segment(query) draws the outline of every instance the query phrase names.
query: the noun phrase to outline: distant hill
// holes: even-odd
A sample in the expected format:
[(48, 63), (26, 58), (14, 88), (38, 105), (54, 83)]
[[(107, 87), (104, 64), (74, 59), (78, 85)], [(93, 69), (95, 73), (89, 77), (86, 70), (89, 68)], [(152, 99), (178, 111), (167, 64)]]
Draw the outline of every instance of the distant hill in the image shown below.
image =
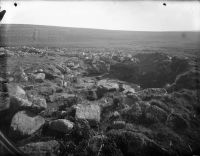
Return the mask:
[(166, 50), (195, 49), (195, 50), (200, 49), (199, 45), (200, 41), (200, 32), (149, 32), (127, 31), (104, 30), (98, 29), (75, 28), (65, 27), (48, 26), (28, 25), (7, 24), (3, 24), (0, 26), (1, 32), (1, 45), (8, 46), (21, 46), (26, 45), (40, 47), (48, 46), (49, 47), (94, 47), (117, 48), (129, 48), (135, 50)]

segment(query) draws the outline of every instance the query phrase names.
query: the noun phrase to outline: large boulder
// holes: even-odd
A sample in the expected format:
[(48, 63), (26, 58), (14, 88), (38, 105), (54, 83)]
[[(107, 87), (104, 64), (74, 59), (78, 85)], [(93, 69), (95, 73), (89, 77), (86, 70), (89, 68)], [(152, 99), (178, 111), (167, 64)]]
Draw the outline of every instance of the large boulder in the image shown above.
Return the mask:
[(58, 120), (51, 121), (49, 124), (49, 128), (55, 131), (63, 133), (67, 133), (71, 131), (72, 130), (74, 125), (73, 122), (70, 121), (65, 119), (56, 119)]
[(10, 127), (11, 128), (11, 132), (13, 135), (13, 137), (24, 137), (29, 136), (35, 133), (36, 132), (44, 125), (45, 121), (43, 117), (34, 114), (28, 111), (20, 111), (13, 116)]
[(23, 146), (19, 147), (20, 150), (24, 153), (31, 156), (55, 156), (59, 154), (60, 144), (55, 140), (49, 140), (51, 141), (41, 142), (43, 141), (39, 142), (29, 143)]
[(76, 107), (76, 118), (81, 119), (85, 119), (89, 121), (93, 124), (93, 123), (97, 123), (101, 121), (100, 120), (101, 110), (99, 105), (95, 105), (89, 104), (88, 105), (84, 104), (78, 104)]

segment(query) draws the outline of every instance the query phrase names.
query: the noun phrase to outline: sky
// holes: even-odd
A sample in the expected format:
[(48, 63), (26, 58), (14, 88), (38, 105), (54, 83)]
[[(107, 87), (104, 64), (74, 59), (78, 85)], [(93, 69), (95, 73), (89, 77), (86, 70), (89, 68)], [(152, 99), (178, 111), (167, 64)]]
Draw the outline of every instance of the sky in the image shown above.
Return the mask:
[[(17, 0), (18, 5), (16, 8), (13, 4), (14, 0), (12, 1), (1, 1), (0, 3), (2, 11), (4, 9), (7, 11), (2, 23), (15, 24), (26, 24), (43, 25), (60, 26), (69, 27), (90, 28), (101, 29), (118, 30), (141, 31), (200, 31), (200, 2), (196, 1), (191, 2), (169, 1), (125, 1), (127, 2), (119, 1), (94, 1), (96, 2), (88, 1), (25, 1)], [(163, 2), (166, 2), (166, 6), (163, 5)]]

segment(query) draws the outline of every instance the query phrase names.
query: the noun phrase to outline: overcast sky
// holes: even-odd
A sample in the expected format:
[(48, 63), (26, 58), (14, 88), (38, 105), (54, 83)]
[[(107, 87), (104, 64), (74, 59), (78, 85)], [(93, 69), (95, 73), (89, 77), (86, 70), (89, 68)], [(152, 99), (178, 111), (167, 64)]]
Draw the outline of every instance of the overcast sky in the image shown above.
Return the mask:
[[(107, 2), (103, 1), (98, 1), (94, 2), (88, 1), (76, 1), (74, 2), (70, 1), (66, 2), (62, 1), (58, 2), (48, 1), (18, 1), (18, 6), (14, 8), (13, 1), (1, 1), (1, 9), (6, 9), (7, 11), (2, 23), (27, 24), (45, 25), (62, 26), (71, 27), (94, 28), (102, 29), (121, 30), (146, 31), (200, 31), (200, 2), (188, 2), (156, 1), (145, 1), (141, 2), (135, 1), (130, 1), (126, 2), (120, 1), (111, 1)], [(163, 5), (163, 2), (166, 2), (166, 6)]]

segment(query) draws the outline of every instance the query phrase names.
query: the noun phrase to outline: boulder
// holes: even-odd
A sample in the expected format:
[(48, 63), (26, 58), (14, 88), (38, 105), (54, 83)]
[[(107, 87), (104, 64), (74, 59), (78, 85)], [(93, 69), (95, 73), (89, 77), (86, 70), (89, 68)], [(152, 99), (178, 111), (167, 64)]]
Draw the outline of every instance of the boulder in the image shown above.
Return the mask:
[(24, 154), (32, 156), (55, 156), (59, 154), (59, 152), (60, 144), (55, 140), (49, 140), (51, 141), (41, 142), (43, 141), (39, 142), (29, 143), (23, 146), (19, 147), (19, 148)]
[(44, 125), (45, 121), (43, 117), (34, 114), (28, 111), (20, 111), (15, 114), (12, 119), (10, 128), (13, 135), (13, 137), (24, 137), (29, 136), (35, 133), (36, 132)]
[(49, 128), (55, 131), (63, 133), (67, 133), (71, 131), (72, 130), (74, 125), (73, 122), (70, 121), (65, 119), (56, 119), (58, 120), (51, 121), (49, 124)]
[(78, 104), (76, 107), (76, 117), (79, 119), (85, 119), (91, 122), (91, 123), (95, 123), (100, 122), (100, 120), (101, 110), (99, 105), (94, 105), (90, 104), (86, 105), (82, 104)]

